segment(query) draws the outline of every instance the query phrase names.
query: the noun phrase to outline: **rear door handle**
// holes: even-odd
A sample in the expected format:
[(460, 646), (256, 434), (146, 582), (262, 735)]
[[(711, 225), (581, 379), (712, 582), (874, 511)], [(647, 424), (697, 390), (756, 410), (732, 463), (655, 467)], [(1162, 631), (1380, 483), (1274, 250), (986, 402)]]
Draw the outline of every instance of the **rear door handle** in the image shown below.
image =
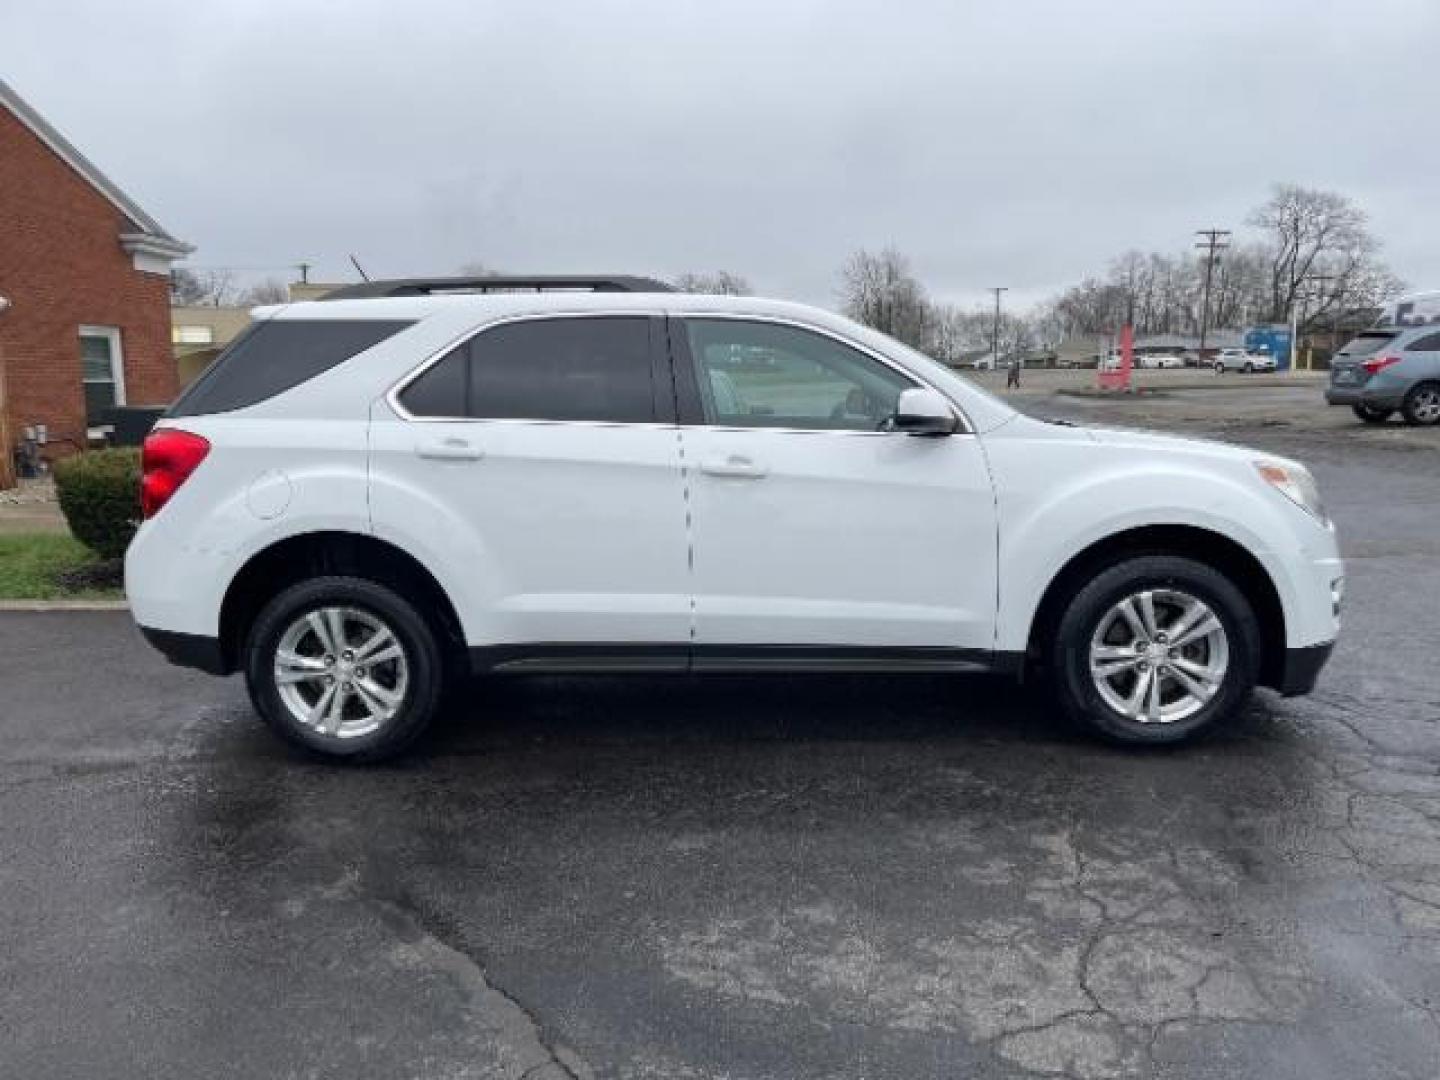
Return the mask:
[(711, 476), (745, 479), (760, 479), (767, 475), (768, 469), (762, 464), (746, 456), (738, 454), (731, 454), (724, 457), (711, 458), (702, 462), (700, 466), (701, 472)]
[(480, 446), (466, 439), (456, 436), (448, 436), (430, 439), (419, 442), (416, 447), (416, 454), (422, 458), (442, 460), (470, 461), (479, 460), (484, 457), (484, 451)]

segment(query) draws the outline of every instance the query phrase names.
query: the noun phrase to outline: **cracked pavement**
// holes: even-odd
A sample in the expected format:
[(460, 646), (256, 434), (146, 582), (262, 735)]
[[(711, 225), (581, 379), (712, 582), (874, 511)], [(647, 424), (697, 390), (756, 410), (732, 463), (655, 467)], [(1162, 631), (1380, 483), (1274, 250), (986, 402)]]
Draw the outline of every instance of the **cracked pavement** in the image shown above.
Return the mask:
[(0, 1074), (33, 1077), (502, 1077), (510, 1080), (822, 1077), (1433, 1077), (1440, 1069), (1440, 594), (1440, 457), (1432, 440), (1303, 422), (1311, 402), (1276, 392), (1270, 413), (1229, 407), (1226, 391), (1160, 401), (1033, 400), (1037, 412), (1214, 432), (1311, 463), (1340, 527), (1351, 579), (1345, 633), (1314, 697), (1285, 701), (1263, 691), (1234, 728), (1203, 744), (1170, 752), (1115, 751), (1071, 734), (1040, 700), (1000, 680), (925, 677), (520, 679), (477, 685), (471, 705), (402, 765), (361, 770), (331, 769), (289, 755), (250, 717), (241, 686), (166, 667), (118, 614), (0, 614)]

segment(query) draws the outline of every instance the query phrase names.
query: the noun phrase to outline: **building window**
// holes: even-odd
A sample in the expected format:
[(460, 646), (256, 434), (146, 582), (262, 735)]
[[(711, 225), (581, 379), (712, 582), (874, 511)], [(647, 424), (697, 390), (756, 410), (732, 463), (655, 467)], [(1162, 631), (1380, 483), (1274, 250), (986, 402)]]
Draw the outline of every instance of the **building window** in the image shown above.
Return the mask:
[(110, 424), (108, 410), (125, 404), (125, 393), (120, 333), (116, 327), (80, 326), (79, 335), (87, 426), (92, 428)]
[(211, 326), (201, 325), (172, 326), (172, 344), (195, 345), (210, 345), (214, 343), (214, 331)]

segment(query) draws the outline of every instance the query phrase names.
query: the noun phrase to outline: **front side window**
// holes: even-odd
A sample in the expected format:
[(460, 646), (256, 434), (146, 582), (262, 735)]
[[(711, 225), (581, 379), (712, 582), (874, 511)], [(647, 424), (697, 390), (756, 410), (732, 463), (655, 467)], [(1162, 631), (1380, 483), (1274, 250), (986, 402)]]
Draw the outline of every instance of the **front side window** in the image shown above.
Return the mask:
[(808, 430), (881, 431), (895, 413), (900, 393), (918, 384), (868, 355), (829, 337), (812, 331), (780, 324), (733, 319), (686, 319), (687, 338), (695, 367), (706, 422), (720, 426), (767, 427)]
[(416, 417), (631, 423), (653, 422), (656, 416), (650, 318), (643, 316), (594, 316), (530, 319), (506, 323), (482, 331), (452, 350), (407, 386), (398, 397), (407, 412)]
[(81, 327), (79, 338), (87, 426), (94, 427), (111, 423), (110, 410), (124, 404), (124, 394), (119, 330), (107, 327)]

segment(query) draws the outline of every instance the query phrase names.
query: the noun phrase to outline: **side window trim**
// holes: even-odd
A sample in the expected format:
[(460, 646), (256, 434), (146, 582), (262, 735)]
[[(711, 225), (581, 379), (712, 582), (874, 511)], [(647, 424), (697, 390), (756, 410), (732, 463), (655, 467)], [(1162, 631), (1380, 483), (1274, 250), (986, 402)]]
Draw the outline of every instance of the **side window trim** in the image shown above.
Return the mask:
[(911, 380), (919, 387), (932, 390), (944, 397), (960, 418), (961, 426), (955, 435), (971, 435), (975, 431), (967, 415), (951, 395), (936, 387), (924, 378), (863, 344), (824, 328), (800, 321), (761, 314), (696, 311), (692, 312), (672, 312), (667, 319), (670, 350), (674, 372), (679, 425), (687, 427), (703, 427), (729, 431), (760, 431), (814, 436), (887, 437), (905, 434), (901, 432), (810, 428), (790, 428), (777, 426), (751, 427), (711, 423), (706, 419), (698, 381), (697, 369), (685, 324), (687, 319), (729, 320), (783, 326), (809, 332), (830, 339), (863, 355)]
[[(399, 378), (383, 396), (383, 400), (400, 420), (407, 423), (441, 423), (553, 425), (574, 425), (590, 427), (673, 428), (677, 423), (672, 371), (665, 340), (665, 316), (653, 312), (626, 310), (598, 310), (571, 312), (544, 312), (500, 317), (470, 328), (434, 352)], [(654, 419), (650, 421), (580, 420), (544, 418), (415, 415), (404, 404), (400, 397), (415, 382), (458, 350), (464, 349), (468, 361), (471, 343), (481, 335), (502, 326), (517, 323), (606, 317), (645, 318), (647, 325), (647, 347), (650, 358)], [(467, 365), (466, 399), (470, 396), (469, 374)]]

